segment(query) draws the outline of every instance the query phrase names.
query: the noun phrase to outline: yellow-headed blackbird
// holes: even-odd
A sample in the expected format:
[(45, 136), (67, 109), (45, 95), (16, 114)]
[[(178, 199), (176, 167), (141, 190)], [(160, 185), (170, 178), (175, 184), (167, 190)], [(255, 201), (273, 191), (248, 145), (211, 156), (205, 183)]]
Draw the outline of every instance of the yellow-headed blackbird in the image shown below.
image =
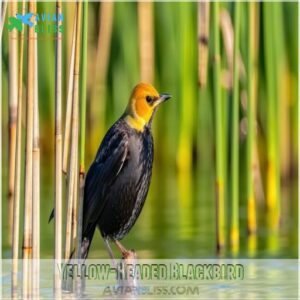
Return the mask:
[(127, 107), (120, 119), (115, 122), (106, 134), (99, 148), (94, 161), (88, 170), (85, 183), (83, 211), (83, 231), (81, 253), (83, 260), (87, 257), (88, 253), (96, 227), (98, 227), (112, 257), (112, 252), (109, 245), (109, 241), (114, 241), (124, 257), (129, 253), (119, 242), (129, 231), (135, 223), (141, 211), (145, 201), (149, 187), (151, 178), (153, 158), (153, 140), (151, 132), (151, 125), (155, 111), (160, 104), (170, 98), (171, 96), (167, 94), (159, 94), (153, 86), (141, 82), (133, 90)]

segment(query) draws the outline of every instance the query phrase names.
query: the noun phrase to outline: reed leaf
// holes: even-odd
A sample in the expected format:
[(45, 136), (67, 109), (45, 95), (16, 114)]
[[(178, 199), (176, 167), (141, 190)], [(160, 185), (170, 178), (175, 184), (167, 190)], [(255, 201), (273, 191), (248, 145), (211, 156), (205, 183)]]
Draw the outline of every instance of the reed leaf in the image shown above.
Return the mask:
[(232, 115), (232, 136), (231, 159), (231, 195), (232, 203), (231, 226), (231, 234), (230, 232), (232, 250), (234, 254), (237, 254), (239, 250), (239, 70), (238, 66), (240, 34), (240, 3), (236, 3), (234, 10), (234, 40), (233, 63), (233, 92)]
[(247, 221), (248, 232), (251, 234), (256, 232), (256, 210), (253, 178), (254, 180), (254, 173), (255, 135), (255, 109), (254, 86), (254, 59), (255, 37), (255, 3), (248, 3), (248, 27), (249, 31), (248, 36), (248, 41), (247, 74), (248, 74), (247, 79), (247, 207), (248, 223)]
[(80, 152), (79, 183), (79, 193), (78, 216), (78, 243), (77, 247), (78, 257), (79, 259), (81, 252), (82, 228), (83, 200), (84, 194), (85, 167), (85, 145), (86, 123), (86, 95), (87, 73), (87, 53), (88, 31), (88, 1), (86, 0), (83, 4), (83, 17), (82, 40), (82, 47), (81, 70), (81, 85), (80, 90), (81, 94), (80, 99)]
[(220, 44), (219, 21), (219, 3), (215, 1), (212, 5), (213, 37), (214, 46), (213, 51), (214, 66), (213, 71), (214, 82), (215, 114), (215, 127), (216, 149), (216, 199), (217, 243), (217, 251), (221, 252), (225, 245), (225, 204), (224, 181), (224, 156), (223, 125), (221, 93), (220, 76), (220, 64), (221, 60), (220, 55)]
[(279, 182), (278, 177), (279, 173), (278, 170), (279, 164), (276, 156), (277, 150), (277, 141), (276, 122), (280, 121), (276, 118), (278, 106), (278, 102), (276, 90), (276, 80), (275, 69), (276, 63), (274, 50), (275, 52), (274, 35), (275, 35), (273, 21), (274, 16), (273, 13), (273, 3), (265, 2), (267, 3), (263, 3), (264, 31), (264, 55), (266, 66), (266, 80), (267, 102), (267, 180), (267, 192), (266, 199), (267, 207), (270, 213), (269, 224), (270, 228), (275, 229), (278, 227), (279, 215)]

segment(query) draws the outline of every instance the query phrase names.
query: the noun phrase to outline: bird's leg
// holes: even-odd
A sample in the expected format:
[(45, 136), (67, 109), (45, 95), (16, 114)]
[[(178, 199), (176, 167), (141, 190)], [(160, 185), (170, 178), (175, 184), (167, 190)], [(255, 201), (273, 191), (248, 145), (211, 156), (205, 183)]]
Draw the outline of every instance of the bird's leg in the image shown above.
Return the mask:
[(127, 250), (118, 240), (114, 240), (115, 244), (122, 254), (122, 260), (121, 258), (119, 273), (120, 277), (118, 277), (119, 281), (118, 281), (121, 286), (136, 286), (137, 283), (135, 278), (131, 279), (131, 278), (125, 276), (129, 271), (128, 266), (131, 265), (131, 266), (136, 264), (136, 258), (137, 260), (136, 252), (133, 250)]
[(116, 263), (116, 261), (113, 254), (112, 250), (110, 246), (109, 241), (107, 238), (104, 238), (105, 245), (108, 251), (110, 257), (114, 266), (118, 265)]
[(117, 247), (121, 253), (123, 258), (125, 259), (132, 258), (132, 259), (136, 258), (136, 254), (134, 250), (127, 250), (118, 240), (114, 240), (115, 243)]

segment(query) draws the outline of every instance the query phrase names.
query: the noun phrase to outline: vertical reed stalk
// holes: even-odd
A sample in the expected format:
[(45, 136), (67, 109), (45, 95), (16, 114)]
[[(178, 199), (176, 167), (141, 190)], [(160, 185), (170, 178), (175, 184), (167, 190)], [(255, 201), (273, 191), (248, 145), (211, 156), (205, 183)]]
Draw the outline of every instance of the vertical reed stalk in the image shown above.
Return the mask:
[(200, 1), (198, 4), (198, 40), (199, 38), (198, 45), (198, 58), (199, 62), (198, 67), (198, 72), (199, 84), (201, 88), (205, 88), (207, 81), (207, 76), (208, 58), (208, 54), (209, 48), (208, 50), (209, 32), (209, 13), (210, 3), (207, 1)]
[(32, 182), (33, 186), (32, 193), (33, 191), (32, 198), (33, 203), (32, 210), (32, 256), (33, 260), (32, 271), (32, 277), (33, 297), (38, 298), (39, 290), (39, 269), (40, 247), (40, 159), (39, 136), (39, 117), (38, 94), (38, 57), (37, 44), (37, 40), (35, 37), (34, 42), (34, 91), (33, 114), (33, 175)]
[[(58, 17), (56, 25), (58, 29), (56, 35), (55, 76), (55, 202), (54, 206), (55, 216), (54, 220), (55, 224), (55, 252), (54, 254), (55, 260), (60, 261), (62, 257), (62, 130), (61, 126), (62, 118), (62, 111), (61, 113), (62, 105), (61, 85), (62, 77), (62, 35), (59, 28), (62, 24)], [(60, 277), (58, 272), (55, 267), (54, 291), (58, 296), (61, 286), (61, 282)], [(60, 15), (62, 11), (62, 4), (60, 0), (56, 2), (56, 14)]]
[[(29, 258), (31, 258), (32, 250), (32, 198), (33, 194), (32, 187), (33, 180), (32, 179), (33, 175), (32, 171), (33, 163), (32, 150), (33, 152), (33, 112), (35, 93), (35, 60), (34, 56), (35, 52), (35, 41), (36, 35), (34, 31), (34, 27), (28, 27), (28, 40), (27, 63), (28, 63), (27, 70), (27, 100), (26, 111), (27, 109), (26, 118), (26, 146), (25, 169), (25, 193), (24, 216), (24, 226), (23, 249), (23, 298), (28, 297), (30, 292), (29, 285), (31, 276), (30, 273)], [(29, 3), (28, 10), (34, 14), (36, 11), (36, 3), (33, 1)]]
[[(16, 142), (17, 113), (18, 91), (18, 33), (16, 29), (11, 30), (9, 33), (9, 174), (8, 203), (8, 234), (7, 236), (9, 245), (13, 244), (12, 243), (13, 209), (14, 189), (15, 181), (15, 164)], [(9, 2), (9, 15), (14, 16), (16, 15), (18, 8), (18, 2)]]
[(70, 136), (71, 124), (72, 106), (73, 92), (74, 74), (75, 52), (76, 33), (77, 11), (77, 5), (75, 9), (74, 19), (73, 30), (72, 41), (72, 45), (69, 72), (69, 80), (68, 84), (67, 101), (66, 113), (65, 130), (64, 137), (63, 158), (62, 169), (65, 174), (67, 174), (69, 156), (70, 140), (71, 140)]
[[(71, 172), (71, 165), (70, 163), (69, 169), (70, 175), (68, 179), (68, 183), (67, 206), (66, 228), (65, 251), (65, 260), (69, 260), (71, 252), (72, 236), (72, 224), (73, 216), (72, 218), (73, 210), (74, 186), (73, 187), (74, 182), (74, 172), (75, 171)], [(75, 151), (70, 154), (76, 159), (75, 155)], [(75, 168), (75, 162), (72, 161), (73, 165), (72, 163), (73, 168)]]
[[(282, 12), (282, 3), (277, 2), (273, 4), (273, 12), (272, 23), (273, 33), (272, 33), (274, 45), (274, 58), (273, 62), (274, 68), (274, 76), (273, 76), (275, 91), (274, 112), (275, 126), (272, 131), (275, 131), (274, 144), (275, 142), (275, 154), (276, 158), (275, 163), (275, 174), (276, 190), (277, 198), (275, 202), (275, 208), (274, 229), (278, 229), (280, 219), (281, 215), (281, 169), (281, 163), (284, 153), (281, 152), (280, 145), (280, 134), (283, 133), (285, 113), (284, 110), (280, 110), (280, 105), (282, 93), (283, 93), (285, 101), (288, 95), (284, 93), (285, 84), (286, 84), (285, 80), (290, 80), (286, 79), (285, 58), (284, 52), (285, 50), (285, 44), (283, 23)], [(279, 26), (278, 30), (274, 31), (275, 25)], [(277, 236), (278, 230), (276, 234)]]
[(4, 25), (6, 12), (7, 8), (7, 1), (3, 1), (1, 7), (1, 17), (0, 32), (0, 38), (2, 38), (2, 34)]
[(215, 133), (216, 139), (216, 210), (217, 218), (216, 216), (217, 226), (217, 251), (220, 252), (224, 248), (225, 244), (225, 205), (224, 182), (224, 159), (223, 152), (224, 154), (223, 144), (224, 146), (222, 131), (223, 126), (222, 117), (221, 87), (220, 82), (220, 45), (219, 22), (219, 3), (217, 2), (212, 3), (213, 7), (213, 25), (214, 55), (214, 86), (215, 108)]
[(223, 157), (224, 149), (223, 150), (224, 145), (222, 131), (222, 107), (221, 96), (220, 73), (220, 65), (221, 61), (220, 56), (220, 44), (219, 21), (219, 3), (214, 1), (213, 6), (213, 24), (214, 56), (214, 86), (215, 108), (215, 121), (216, 143), (216, 202), (217, 224), (217, 251), (220, 252), (224, 248), (225, 244), (225, 206), (224, 183), (224, 155)]
[[(12, 238), (13, 236), (12, 245), (12, 256), (13, 260), (12, 265), (12, 294), (15, 299), (16, 295), (18, 282), (17, 274), (18, 274), (19, 241), (20, 215), (20, 203), (21, 181), (21, 161), (22, 139), (22, 117), (23, 95), (23, 69), (24, 47), (24, 38), (23, 25), (22, 27), (22, 31), (20, 34), (20, 55), (19, 59), (18, 82), (18, 100), (17, 123), (17, 132), (16, 134), (17, 138), (16, 142), (15, 173), (14, 202), (13, 207), (13, 227)], [(25, 0), (22, 0), (22, 14), (25, 15)]]
[(267, 191), (266, 200), (270, 218), (269, 222), (272, 229), (277, 229), (279, 218), (279, 195), (278, 193), (279, 189), (278, 170), (279, 164), (277, 156), (276, 158), (277, 150), (277, 141), (276, 122), (278, 121), (276, 118), (276, 113), (278, 104), (276, 92), (275, 67), (276, 62), (274, 58), (275, 56), (274, 32), (273, 17), (273, 3), (265, 2), (267, 3), (263, 3), (264, 31), (264, 51), (266, 67), (267, 104), (267, 159), (268, 163), (267, 170)]
[[(196, 40), (197, 34), (196, 23), (189, 21), (192, 20), (196, 20), (195, 8), (197, 4), (193, 3), (180, 3), (179, 10), (180, 8), (179, 14), (180, 30), (181, 30), (179, 47), (180, 51), (180, 60), (179, 60), (181, 88), (180, 89), (181, 94), (180, 113), (180, 122), (177, 161), (178, 169), (182, 172), (186, 174), (191, 171), (192, 167), (193, 130), (194, 119), (195, 99), (197, 99), (197, 88), (194, 84), (195, 76), (193, 75), (197, 74), (197, 47)], [(189, 197), (183, 200), (190, 201)]]
[[(253, 85), (254, 111), (253, 113), (255, 117), (255, 123), (254, 128), (256, 129), (257, 104), (258, 94), (259, 71), (258, 68), (258, 56), (260, 36), (260, 5), (255, 5), (255, 36), (253, 54), (253, 66), (254, 70), (253, 71), (254, 75), (253, 80)], [(254, 143), (256, 144), (254, 145), (253, 172), (254, 197), (256, 200), (256, 204), (259, 201), (264, 202), (265, 197), (264, 195), (263, 182), (260, 166), (260, 160), (258, 150), (258, 141), (255, 133)]]
[(69, 259), (71, 253), (72, 231), (72, 218), (73, 206), (77, 204), (77, 202), (74, 198), (74, 188), (73, 183), (76, 182), (76, 176), (78, 176), (78, 167), (76, 163), (76, 152), (78, 148), (78, 114), (79, 106), (78, 108), (79, 100), (79, 74), (80, 52), (81, 18), (82, 3), (77, 1), (77, 9), (76, 36), (75, 59), (74, 70), (73, 97), (72, 120), (72, 129), (71, 150), (69, 170), (70, 178), (68, 188), (68, 197), (67, 214), (66, 235), (65, 254), (65, 258)]
[[(222, 34), (226, 56), (228, 67), (228, 71), (224, 69), (222, 76), (222, 85), (228, 89), (232, 89), (233, 83), (233, 71), (234, 65), (233, 67), (234, 37), (233, 26), (229, 12), (225, 9), (222, 9), (220, 16), (220, 26)], [(245, 77), (245, 67), (239, 51), (238, 56), (238, 70), (240, 79)]]
[(235, 3), (234, 18), (234, 44), (233, 67), (233, 93), (232, 116), (232, 140), (231, 163), (231, 192), (232, 204), (231, 227), (231, 231), (230, 235), (231, 239), (231, 245), (233, 253), (236, 254), (239, 250), (239, 79), (238, 58), (239, 52), (240, 30), (240, 2)]
[(228, 70), (223, 77), (222, 83), (226, 86), (226, 88), (231, 90), (233, 86), (233, 71), (234, 65), (233, 67), (234, 47), (234, 33), (233, 26), (230, 14), (229, 13), (226, 9), (222, 9), (220, 13), (220, 27), (222, 34), (222, 39), (224, 46), (228, 68)]
[(84, 0), (83, 9), (83, 21), (82, 44), (82, 50), (81, 69), (82, 75), (81, 79), (80, 116), (80, 151), (79, 182), (79, 194), (78, 217), (78, 228), (77, 258), (80, 259), (81, 253), (82, 227), (83, 201), (84, 192), (85, 170), (85, 146), (86, 112), (86, 94), (87, 72), (87, 52), (88, 30), (88, 2)]
[(254, 177), (254, 158), (255, 150), (254, 152), (255, 142), (255, 110), (254, 87), (254, 61), (255, 39), (255, 3), (248, 3), (248, 43), (247, 72), (248, 73), (247, 80), (247, 90), (248, 94), (247, 101), (247, 144), (247, 207), (247, 216), (248, 214), (247, 223), (248, 231), (250, 234), (256, 232), (256, 217), (254, 189), (253, 181)]
[[(110, 57), (110, 51), (114, 11), (114, 2), (101, 2), (99, 16), (100, 22), (99, 26), (98, 41), (96, 59), (95, 75), (93, 80), (94, 80), (92, 91), (92, 95), (90, 103), (90, 118), (91, 133), (91, 144), (99, 141), (100, 137), (104, 134), (105, 126), (105, 104), (106, 106), (105, 95), (106, 89), (105, 84), (105, 80), (107, 76), (109, 59)], [(92, 129), (97, 127), (97, 130)]]
[(73, 197), (72, 216), (72, 227), (71, 225), (72, 236), (71, 249), (75, 249), (74, 248), (76, 244), (77, 232), (77, 209), (78, 189), (78, 145), (77, 147), (74, 155), (75, 157), (75, 168), (76, 172), (74, 177), (73, 178), (72, 187), (73, 185)]
[(153, 83), (154, 79), (154, 37), (153, 28), (154, 30), (153, 21), (153, 2), (138, 2), (138, 19), (139, 35), (140, 57), (140, 78), (142, 82)]

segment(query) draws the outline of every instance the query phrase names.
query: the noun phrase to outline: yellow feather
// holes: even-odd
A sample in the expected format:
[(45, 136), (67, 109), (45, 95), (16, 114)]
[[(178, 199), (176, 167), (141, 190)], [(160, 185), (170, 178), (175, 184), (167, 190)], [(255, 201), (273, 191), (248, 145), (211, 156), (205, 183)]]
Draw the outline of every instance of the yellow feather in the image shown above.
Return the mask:
[(133, 128), (139, 131), (143, 131), (144, 127), (150, 120), (155, 107), (155, 105), (150, 105), (146, 100), (147, 96), (155, 97), (159, 98), (159, 95), (155, 88), (149, 84), (140, 83), (133, 89), (128, 106), (127, 107), (125, 115), (126, 115), (125, 119), (128, 124)]

